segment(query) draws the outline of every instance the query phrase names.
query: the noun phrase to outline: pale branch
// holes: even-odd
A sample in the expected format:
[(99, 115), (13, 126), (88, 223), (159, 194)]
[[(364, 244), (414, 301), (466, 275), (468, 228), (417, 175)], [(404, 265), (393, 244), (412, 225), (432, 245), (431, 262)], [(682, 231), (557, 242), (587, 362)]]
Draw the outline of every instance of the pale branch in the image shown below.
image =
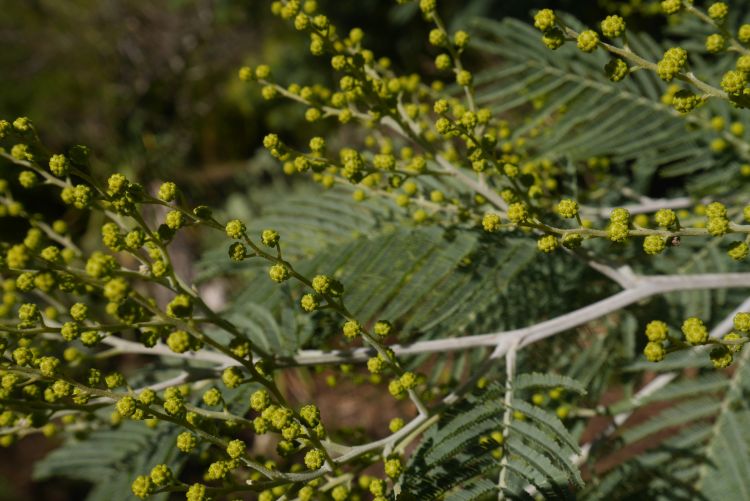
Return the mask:
[[(435, 161), (443, 168), (444, 172), (453, 176), (466, 187), (483, 196), (494, 206), (503, 211), (507, 210), (507, 204), (500, 195), (479, 180), (473, 178), (451, 162), (442, 155), (436, 153)], [(381, 123), (406, 138), (414, 140), (412, 136), (392, 117), (387, 116), (381, 119)], [(420, 133), (417, 129), (411, 132), (416, 136)], [(417, 145), (419, 142), (414, 141)]]
[(451, 162), (441, 155), (437, 155), (435, 158), (438, 164), (447, 172), (452, 174), (463, 184), (477, 193), (481, 195), (499, 209), (506, 211), (508, 206), (500, 195), (478, 179), (473, 178), (452, 164)]
[(710, 274), (675, 276), (648, 276), (640, 278), (634, 288), (625, 290), (608, 298), (548, 321), (542, 322), (530, 327), (502, 333), (487, 334), (490, 338), (499, 338), (505, 336), (519, 337), (519, 347), (523, 347), (618, 310), (636, 302), (658, 294), (686, 290), (705, 289), (750, 288), (750, 273), (727, 273), (725, 274)]
[[(505, 331), (435, 340), (421, 341), (405, 345), (389, 345), (396, 356), (409, 356), (430, 353), (440, 353), (490, 347), (496, 347), (493, 357), (502, 357), (511, 342), (517, 340), (521, 348), (599, 318), (647, 298), (660, 294), (679, 291), (701, 289), (750, 288), (750, 273), (717, 273), (676, 276), (632, 276), (633, 286), (609, 297), (560, 316), (526, 327)], [(346, 350), (301, 350), (291, 357), (278, 359), (281, 365), (301, 366), (361, 362), (365, 362), (377, 352), (372, 348), (365, 347)], [(147, 348), (138, 343), (109, 336), (101, 342), (114, 346), (123, 353), (136, 353), (168, 356), (232, 366), (240, 365), (237, 361), (221, 353), (204, 351), (186, 354), (177, 354), (160, 344), (153, 348)]]
[[(637, 275), (635, 275), (630, 266), (624, 265), (617, 268), (589, 258), (582, 256), (582, 258), (589, 267), (602, 274), (619, 285), (624, 289), (629, 289), (635, 287), (638, 279)], [(578, 253), (569, 250), (567, 251), (574, 255), (578, 255)]]
[(391, 449), (394, 444), (414, 431), (430, 417), (426, 414), (419, 414), (402, 428), (398, 431), (384, 438), (365, 444), (357, 446), (345, 446), (326, 441), (322, 442), (324, 446), (329, 447), (338, 451), (343, 454), (333, 459), (336, 463), (341, 464), (371, 451), (381, 449)]
[[(678, 371), (661, 374), (642, 387), (638, 392), (629, 399), (629, 403), (630, 409), (619, 413), (614, 416), (613, 421), (598, 437), (582, 446), (580, 453), (573, 458), (574, 463), (581, 466), (587, 459), (594, 445), (613, 433), (628, 420), (633, 413), (635, 408), (639, 406), (645, 398), (655, 393), (669, 384), (681, 374)], [(750, 297), (748, 297), (710, 331), (709, 337), (715, 339), (720, 338), (732, 330), (733, 326), (733, 319), (736, 314), (750, 310)]]
[[(508, 331), (450, 339), (425, 341), (403, 346), (395, 345), (391, 346), (396, 356), (401, 356), (495, 346), (495, 350), (488, 361), (513, 353), (520, 348), (613, 312), (653, 295), (681, 290), (750, 287), (750, 273), (732, 273), (677, 276), (664, 276), (639, 277), (632, 274), (633, 286), (605, 299), (561, 316), (529, 327)], [(429, 418), (428, 413), (421, 413), (398, 432), (382, 439), (366, 444), (351, 447), (332, 443), (325, 444), (327, 448), (340, 454), (334, 461), (340, 463), (374, 450), (392, 448), (399, 440), (420, 429)], [(175, 354), (163, 344), (151, 349), (136, 343), (109, 336), (102, 341), (122, 351), (164, 355), (209, 362), (220, 363), (224, 366), (237, 365), (237, 361), (219, 353)], [(373, 348), (359, 348), (352, 350), (327, 352), (318, 350), (303, 350), (293, 357), (293, 365), (309, 365), (364, 361), (376, 354)], [(641, 399), (669, 383), (677, 375), (664, 374), (642, 389), (633, 399)], [(732, 325), (729, 317), (712, 331), (712, 337), (722, 336)], [(581, 463), (585, 460), (592, 445), (586, 443), (577, 459)], [(630, 414), (616, 416), (613, 428), (625, 421)], [(750, 308), (750, 298), (738, 307), (733, 314)]]
[[(518, 343), (514, 343), (507, 348), (505, 355), (506, 361), (506, 374), (504, 404), (505, 410), (503, 416), (503, 436), (507, 438), (512, 420), (512, 409), (514, 389), (514, 382), (516, 366), (516, 355), (518, 347)], [(501, 461), (500, 470), (497, 486), (498, 486), (498, 500), (505, 500), (505, 490), (507, 486), (507, 482), (509, 454), (504, 454)]]
[[(641, 214), (654, 212), (660, 209), (683, 209), (693, 207), (695, 204), (707, 202), (709, 200), (695, 200), (689, 197), (678, 197), (671, 199), (653, 199), (649, 198), (642, 200), (638, 203), (622, 205), (618, 207), (628, 210), (630, 214)], [(603, 218), (608, 218), (615, 207), (599, 207), (581, 206), (580, 211), (583, 215), (596, 216)]]

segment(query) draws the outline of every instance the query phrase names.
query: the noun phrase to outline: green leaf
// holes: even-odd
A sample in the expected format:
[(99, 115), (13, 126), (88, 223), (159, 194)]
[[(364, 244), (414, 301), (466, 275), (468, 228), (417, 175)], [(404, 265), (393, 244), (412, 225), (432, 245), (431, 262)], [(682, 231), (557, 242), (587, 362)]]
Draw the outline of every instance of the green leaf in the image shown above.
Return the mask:
[[(182, 429), (170, 423), (162, 423), (155, 429), (148, 428), (143, 422), (125, 421), (117, 429), (93, 431), (83, 441), (70, 437), (64, 445), (53, 451), (34, 465), (33, 478), (38, 481), (58, 477), (64, 477), (86, 481), (95, 485), (87, 498), (88, 501), (129, 501), (133, 498), (130, 486), (136, 476), (148, 473), (154, 465), (165, 463), (175, 471), (179, 470), (184, 460), (184, 455), (178, 455), (175, 446), (176, 436)], [(166, 499), (166, 494), (154, 496), (155, 500)]]
[(481, 479), (461, 489), (448, 494), (445, 498), (445, 501), (482, 501), (497, 498), (497, 485), (488, 479)]
[(531, 448), (518, 438), (512, 436), (507, 443), (509, 452), (521, 459), (528, 465), (540, 474), (546, 480), (537, 487), (543, 487), (547, 484), (567, 485), (567, 475), (553, 464), (546, 456)]
[[(719, 183), (733, 170), (725, 157), (718, 158), (705, 146), (716, 133), (710, 125), (711, 112), (698, 112), (684, 117), (660, 100), (668, 86), (651, 71), (637, 71), (619, 83), (607, 81), (603, 68), (609, 57), (604, 50), (586, 55), (576, 49), (574, 44), (566, 44), (557, 51), (548, 50), (541, 44), (539, 32), (526, 22), (506, 17), (501, 21), (476, 19), (473, 46), (490, 56), (496, 57), (501, 61), (476, 75), (478, 104), (492, 108), (496, 115), (519, 110), (527, 117), (524, 125), (514, 131), (513, 138), (523, 136), (529, 149), (540, 158), (571, 161), (582, 165), (589, 158), (603, 156), (622, 166), (636, 179), (632, 187), (649, 190), (652, 176), (684, 176), (690, 174), (696, 180), (690, 188), (697, 193), (711, 185), (718, 189), (727, 189)], [(657, 60), (662, 56), (665, 49), (645, 34), (629, 32), (628, 41), (635, 52)], [(568, 16), (563, 16), (568, 24), (575, 26), (581, 24)]]
[(562, 447), (554, 440), (554, 436), (548, 434), (536, 427), (524, 421), (513, 420), (509, 427), (513, 435), (517, 435), (532, 444), (538, 449), (543, 451), (555, 460), (555, 462), (565, 469), (567, 477), (574, 479), (576, 483), (581, 487), (584, 483), (576, 466), (572, 463), (570, 451), (567, 447)]
[[(504, 487), (514, 492), (513, 482), (533, 482), (541, 491), (554, 493), (560, 497), (567, 497), (569, 483), (584, 485), (578, 469), (571, 459), (578, 449), (576, 442), (555, 415), (518, 399), (514, 400), (511, 408), (505, 409), (502, 399), (504, 390), (499, 384), (492, 384), (477, 395), (469, 395), (445, 411), (438, 422), (427, 431), (416, 451), (411, 456), (402, 484), (405, 493), (417, 499), (436, 499), (447, 492), (464, 489), (466, 483), (488, 480), (487, 474), (497, 475), (504, 464), (513, 478)], [(503, 420), (506, 412), (521, 410), (527, 417), (526, 421), (513, 420), (501, 445), (491, 439), (491, 433), (504, 430)], [(557, 384), (563, 382), (572, 388), (580, 389), (580, 383), (568, 378), (545, 378), (543, 374), (530, 374), (522, 380), (530, 382), (539, 381)], [(501, 448), (510, 460), (500, 463), (491, 453)]]
[(566, 376), (552, 373), (532, 373), (530, 374), (522, 374), (517, 377), (514, 384), (515, 390), (520, 390), (538, 388), (556, 388), (560, 387), (572, 392), (582, 395), (586, 395), (586, 390), (584, 386), (574, 379)]
[(687, 424), (700, 419), (707, 419), (714, 415), (718, 412), (722, 404), (716, 399), (707, 397), (703, 397), (679, 403), (679, 404), (669, 407), (656, 416), (648, 420), (642, 424), (627, 430), (623, 433), (623, 438), (626, 443), (631, 443), (663, 430)]
[(750, 365), (747, 361), (750, 356), (750, 350), (745, 349), (733, 376), (721, 406), (721, 411), (712, 429), (712, 436), (706, 448), (706, 460), (701, 466), (697, 488), (712, 499), (721, 500), (734, 498), (739, 499), (750, 499), (750, 407), (747, 403), (747, 393), (750, 389)]
[(562, 439), (563, 444), (569, 446), (571, 453), (578, 453), (580, 449), (575, 439), (572, 437), (563, 424), (555, 415), (520, 399), (514, 399), (511, 405), (511, 408), (518, 411), (538, 424), (547, 429), (556, 437)]

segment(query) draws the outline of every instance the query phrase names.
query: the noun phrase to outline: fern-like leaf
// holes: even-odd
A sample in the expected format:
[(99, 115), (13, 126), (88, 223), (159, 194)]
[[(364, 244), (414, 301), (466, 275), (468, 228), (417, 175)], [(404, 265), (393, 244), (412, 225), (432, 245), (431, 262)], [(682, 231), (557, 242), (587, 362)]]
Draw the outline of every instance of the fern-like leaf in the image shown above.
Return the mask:
[(586, 390), (584, 386), (573, 378), (553, 373), (532, 373), (528, 374), (521, 374), (515, 380), (514, 387), (517, 391), (532, 388), (562, 388), (568, 391), (582, 395), (586, 395)]

